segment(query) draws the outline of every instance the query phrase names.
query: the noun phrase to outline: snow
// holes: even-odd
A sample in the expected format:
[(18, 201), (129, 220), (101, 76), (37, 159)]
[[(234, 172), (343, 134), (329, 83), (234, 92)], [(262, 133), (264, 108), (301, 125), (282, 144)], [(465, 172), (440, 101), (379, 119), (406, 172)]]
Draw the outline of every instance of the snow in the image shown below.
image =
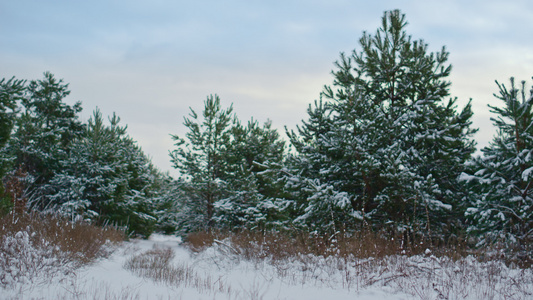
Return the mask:
[(473, 180), (477, 180), (475, 179), (478, 177), (470, 175), (464, 172), (462, 172), (459, 177), (458, 180), (458, 181), (463, 182), (463, 181), (468, 183)]
[(522, 173), (522, 180), (524, 181), (528, 181), (528, 179), (533, 171), (533, 167), (531, 167), (527, 169)]
[[(199, 253), (193, 253), (182, 245), (180, 238), (153, 234), (149, 240), (133, 240), (122, 244), (109, 258), (100, 260), (86, 267), (44, 284), (38, 279), (15, 286), (0, 288), (0, 299), (206, 299), (318, 299), (360, 299), (364, 300), (387, 299), (401, 300), (418, 299), (440, 299), (446, 295), (447, 299), (484, 299), (483, 295), (490, 298), (491, 294), (478, 294), (506, 287), (505, 282), (527, 282), (519, 288), (531, 290), (531, 271), (513, 271), (498, 263), (482, 265), (471, 257), (458, 262), (449, 259), (435, 257), (429, 249), (421, 256), (393, 256), (382, 261), (372, 258), (360, 260), (353, 264), (334, 257), (327, 258), (303, 255), (298, 259), (279, 261), (264, 259), (243, 259), (238, 249), (233, 248), (228, 241), (218, 241), (212, 246)], [(174, 270), (186, 270), (186, 279), (179, 282), (172, 279), (153, 280), (148, 276), (141, 277), (126, 268), (127, 262), (146, 253), (160, 253), (164, 250), (173, 252), (169, 265)], [(494, 284), (495, 277), (487, 282), (471, 280), (470, 275), (476, 273), (483, 277), (487, 270), (501, 275), (496, 285), (488, 288), (487, 284)], [(526, 299), (532, 295), (527, 293), (515, 299)], [(446, 292), (445, 285), (452, 287)]]

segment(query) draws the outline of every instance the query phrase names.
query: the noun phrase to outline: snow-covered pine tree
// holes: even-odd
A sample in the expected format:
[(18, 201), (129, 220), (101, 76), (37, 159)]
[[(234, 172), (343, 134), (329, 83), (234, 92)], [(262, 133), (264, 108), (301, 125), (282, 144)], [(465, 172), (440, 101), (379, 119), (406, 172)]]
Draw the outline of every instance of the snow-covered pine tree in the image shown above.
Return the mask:
[[(455, 227), (450, 216), (457, 216), (459, 211), (457, 178), (463, 169), (463, 165), (475, 149), (471, 137), (475, 130), (470, 129), (471, 108), (469, 103), (460, 113), (456, 113), (455, 98), (445, 102), (450, 83), (444, 80), (450, 74), (451, 66), (445, 64), (449, 55), (444, 49), (437, 53), (429, 53), (423, 40), (414, 41), (405, 32), (407, 23), (403, 14), (396, 10), (384, 13), (381, 26), (374, 35), (364, 33), (360, 41), (361, 50), (350, 55), (341, 54), (341, 59), (336, 64), (333, 87), (326, 86), (322, 95), (326, 100), (318, 117), (310, 114), (309, 126), (303, 127), (298, 134), (302, 137), (298, 142), (295, 134), (290, 134), (291, 140), (299, 154), (300, 168), (307, 164), (315, 167), (314, 175), (297, 174), (296, 178), (289, 178), (288, 182), (303, 182), (309, 186), (308, 190), (317, 190), (313, 196), (297, 200), (309, 202), (304, 217), (321, 208), (320, 202), (333, 203), (343, 217), (339, 223), (352, 224), (358, 220), (375, 228), (402, 232), (415, 231), (426, 235), (432, 231), (441, 233), (449, 232), (451, 227)], [(330, 219), (326, 219), (322, 222), (312, 221), (318, 229)], [(318, 133), (319, 124), (326, 130)], [(323, 193), (323, 187), (331, 192)]]
[(463, 174), (462, 179), (468, 182), (473, 191), (471, 202), (471, 206), (466, 213), (472, 221), (469, 231), (479, 236), (481, 244), (489, 244), (497, 241), (513, 246), (527, 247), (533, 240), (533, 89), (527, 90), (524, 80), (520, 86), (516, 86), (515, 81), (511, 77), (509, 90), (505, 85), (497, 83), (500, 93), (493, 95), (500, 100), (500, 105), (489, 105), (491, 110), (496, 116), (490, 119), (497, 128), (497, 133), (490, 144), (482, 150), (483, 156), (475, 159), (472, 163), (472, 174)]
[[(24, 96), (25, 86), (25, 81), (15, 79), (14, 77), (8, 80), (4, 78), (0, 81), (0, 179), (4, 179), (4, 177), (12, 168), (13, 156), (6, 151), (5, 147), (11, 137), (16, 118), (16, 113), (18, 106), (18, 101)], [(12, 205), (9, 196), (5, 194), (4, 184), (0, 183), (0, 215), (9, 211)]]
[(229, 193), (226, 197), (216, 202), (216, 219), (219, 224), (234, 228), (251, 228), (278, 225), (282, 218), (280, 205), (284, 202), (279, 196), (280, 187), (276, 177), (278, 173), (274, 169), (279, 169), (283, 162), (285, 143), (281, 140), (277, 131), (271, 128), (271, 122), (267, 121), (262, 127), (253, 118), (245, 127), (236, 119), (231, 129), (231, 138), (224, 152), (224, 158), (227, 162), (225, 171), (222, 180), (226, 182)]
[(344, 138), (339, 136), (337, 120), (334, 116), (334, 111), (329, 103), (324, 103), (321, 99), (308, 107), (309, 121), (303, 121), (303, 125), (297, 127), (297, 132), (286, 131), (296, 152), (289, 154), (284, 172), (285, 178), (285, 189), (293, 203), (291, 211), (291, 215), (295, 223), (310, 230), (327, 231), (333, 231), (345, 227), (349, 228), (355, 226), (355, 222), (361, 220), (362, 216), (351, 207), (352, 202), (348, 194), (342, 191), (338, 179), (341, 172), (350, 173), (354, 170), (343, 158), (343, 147), (338, 145), (345, 142)]
[[(326, 179), (321, 177), (327, 174), (321, 173), (322, 167), (329, 164), (329, 157), (326, 155), (327, 145), (324, 145), (324, 136), (333, 131), (334, 123), (331, 110), (320, 98), (320, 101), (315, 101), (313, 106), (310, 104), (307, 110), (309, 117), (308, 121), (304, 120), (302, 126), (297, 126), (297, 132), (286, 130), (287, 135), (296, 153), (290, 153), (288, 161), (291, 169), (291, 173), (297, 173), (299, 177), (308, 178), (317, 178)], [(298, 187), (293, 192), (298, 192)]]
[(282, 209), (285, 200), (278, 196), (281, 186), (277, 179), (279, 172), (274, 170), (281, 168), (284, 157), (284, 144), (276, 130), (272, 129), (269, 121), (261, 127), (257, 121), (251, 120), (246, 126), (242, 125), (232, 111), (232, 106), (225, 110), (221, 108), (219, 96), (208, 96), (201, 119), (192, 108), (190, 118), (185, 118), (185, 126), (190, 130), (186, 135), (187, 141), (173, 134), (177, 148), (170, 153), (174, 165), (183, 176), (175, 182), (179, 188), (173, 192), (179, 200), (177, 222), (180, 232), (185, 232), (213, 227), (226, 227), (230, 229), (275, 226), (283, 214)]
[[(171, 160), (174, 166), (183, 176), (182, 187), (186, 190), (187, 198), (181, 200), (186, 202), (188, 213), (183, 215), (183, 227), (210, 228), (214, 223), (214, 204), (227, 196), (226, 182), (222, 178), (227, 163), (223, 155), (230, 139), (230, 132), (232, 123), (235, 117), (232, 106), (225, 110), (221, 107), (219, 95), (210, 95), (204, 102), (204, 109), (201, 119), (192, 108), (189, 117), (185, 117), (184, 125), (190, 130), (185, 134), (186, 140), (176, 135), (171, 135), (177, 148), (170, 152)], [(191, 227), (188, 223), (195, 224)]]
[(71, 142), (81, 134), (84, 127), (77, 116), (81, 109), (81, 103), (77, 102), (72, 106), (65, 103), (64, 99), (69, 95), (68, 84), (64, 84), (62, 80), (57, 80), (50, 72), (45, 72), (43, 80), (32, 80), (25, 88), (24, 95), (21, 99), (22, 111), (17, 117), (14, 132), (6, 147), (7, 154), (14, 157), (13, 163), (15, 168), (22, 168), (28, 172), (31, 185), (27, 187), (30, 194), (29, 200), (31, 205), (42, 208), (48, 204), (38, 201), (43, 199), (42, 195), (47, 193), (43, 188), (61, 168), (60, 161), (68, 156)]
[(109, 120), (111, 125), (105, 125), (101, 112), (96, 108), (83, 134), (72, 143), (68, 157), (60, 161), (61, 169), (45, 186), (48, 193), (44, 195), (45, 201), (51, 207), (63, 214), (74, 218), (78, 216), (103, 223), (109, 223), (127, 227), (129, 232), (133, 234), (148, 237), (154, 229), (157, 219), (155, 215), (155, 198), (159, 197), (158, 193), (160, 176), (147, 157), (126, 132), (126, 127), (119, 125), (120, 119), (115, 115)]
[[(167, 173), (163, 173), (159, 181), (156, 198), (154, 198), (155, 206), (155, 216), (157, 217), (157, 221), (155, 231), (167, 234), (174, 234), (179, 230), (183, 232), (191, 231), (194, 228), (201, 228), (201, 219), (198, 223), (190, 222), (192, 223), (190, 228), (185, 228), (190, 219), (181, 217), (183, 216), (192, 215), (187, 212), (188, 205), (184, 205), (187, 201), (184, 199), (188, 199), (187, 195), (184, 191), (182, 180), (175, 180)], [(201, 214), (198, 213), (192, 213), (197, 216)]]
[(15, 122), (17, 106), (17, 102), (23, 98), (25, 90), (25, 81), (15, 79), (14, 77), (8, 80), (4, 78), (0, 81), (0, 148), (3, 148), (7, 143), (11, 136)]

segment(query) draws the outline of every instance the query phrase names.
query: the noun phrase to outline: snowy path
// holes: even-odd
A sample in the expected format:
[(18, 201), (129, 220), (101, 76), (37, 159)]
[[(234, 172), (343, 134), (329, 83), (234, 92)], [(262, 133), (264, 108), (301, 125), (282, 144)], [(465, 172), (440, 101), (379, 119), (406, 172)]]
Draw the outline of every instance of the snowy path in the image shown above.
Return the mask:
[[(296, 283), (295, 276), (280, 278), (272, 266), (265, 263), (261, 264), (243, 261), (226, 256), (216, 249), (210, 248), (200, 254), (191, 254), (188, 250), (181, 246), (179, 238), (159, 235), (155, 235), (148, 240), (136, 240), (125, 243), (107, 259), (103, 259), (67, 278), (47, 285), (30, 285), (20, 286), (14, 290), (0, 290), (0, 299), (182, 299), (186, 300), (207, 299), (303, 299), (307, 300), (320, 299), (360, 299), (364, 300), (385, 299), (418, 299), (404, 294), (388, 292), (381, 287), (366, 289), (356, 292), (354, 288), (349, 289), (336, 285), (336, 281), (329, 282), (308, 280), (309, 283)], [(126, 261), (133, 256), (151, 250), (169, 248), (175, 253), (171, 264), (186, 266), (197, 276), (220, 288), (202, 288), (190, 286), (171, 285), (139, 277), (124, 268)]]
[(31, 279), (32, 284), (23, 284), (7, 289), (0, 289), (0, 299), (79, 299), (116, 299), (127, 300), (131, 299), (238, 300), (272, 299), (287, 300), (359, 299), (364, 300), (390, 299), (394, 300), (429, 299), (513, 299), (522, 300), (533, 299), (533, 270), (510, 268), (500, 261), (479, 262), (471, 256), (457, 260), (446, 257), (434, 257), (428, 249), (424, 255), (410, 256), (395, 255), (381, 258), (355, 259), (347, 260), (337, 257), (319, 257), (307, 255), (281, 260), (273, 260), (254, 258), (247, 260), (226, 241), (218, 241), (212, 246), (199, 253), (193, 253), (181, 245), (179, 238), (154, 234), (149, 240), (135, 240), (123, 243), (109, 258), (99, 260), (91, 265), (72, 273), (50, 279), (40, 277)]

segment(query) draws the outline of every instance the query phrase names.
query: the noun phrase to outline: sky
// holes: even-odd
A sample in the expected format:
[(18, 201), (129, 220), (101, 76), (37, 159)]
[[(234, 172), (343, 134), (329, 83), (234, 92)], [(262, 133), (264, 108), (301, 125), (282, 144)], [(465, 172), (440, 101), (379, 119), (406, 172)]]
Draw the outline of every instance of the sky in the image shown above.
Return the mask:
[(171, 133), (183, 136), (187, 131), (182, 122), (191, 109), (202, 112), (204, 100), (211, 94), (219, 94), (223, 108), (232, 105), (239, 119), (245, 122), (252, 117), (260, 122), (271, 121), (284, 137), (284, 126), (292, 130), (305, 119), (307, 106), (318, 98), (324, 86), (332, 83), (331, 71), (341, 52), (349, 53), (360, 48), (358, 42), (364, 31), (375, 33), (385, 10), (400, 9), (408, 20), (407, 33), (416, 40), (423, 39), (431, 51), (440, 51), (444, 45), (450, 53), (449, 62), (452, 66), (450, 94), (457, 98), (460, 109), (472, 98), (474, 115), (473, 127), (480, 129), (475, 137), (479, 148), (486, 146), (495, 133), (487, 104), (498, 105), (498, 100), (492, 95), (499, 90), (494, 80), (507, 84), (510, 77), (526, 81), (531, 87), (533, 72), (533, 1), (459, 0), (408, 0), (402, 1), (326, 0), (240, 1), (100, 0), (84, 1), (0, 0), (0, 78), (41, 79), (46, 70), (70, 85), (71, 95), (64, 100), (71, 105), (80, 100), (83, 104), (82, 120), (88, 120), (97, 106), (105, 116), (117, 113), (123, 125), (128, 125), (128, 131), (161, 170), (176, 174), (170, 162), (168, 151), (174, 149)]

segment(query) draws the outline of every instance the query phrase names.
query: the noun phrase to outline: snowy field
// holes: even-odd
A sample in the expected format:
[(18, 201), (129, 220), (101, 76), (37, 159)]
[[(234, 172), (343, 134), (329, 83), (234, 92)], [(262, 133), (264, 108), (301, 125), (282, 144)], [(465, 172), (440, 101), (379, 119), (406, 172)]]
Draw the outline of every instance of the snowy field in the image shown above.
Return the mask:
[(50, 278), (49, 272), (36, 273), (24, 279), (24, 283), (13, 283), (0, 289), (1, 299), (221, 299), (361, 299), (365, 300), (384, 299), (533, 299), (533, 275), (531, 269), (524, 270), (508, 268), (500, 262), (489, 262), (481, 263), (470, 257), (456, 261), (446, 258), (437, 258), (428, 251), (425, 255), (413, 256), (393, 256), (382, 259), (347, 259), (302, 256), (284, 260), (253, 259), (245, 260), (239, 252), (226, 241), (221, 241), (199, 253), (194, 253), (181, 245), (179, 238), (154, 234), (149, 240), (133, 240), (122, 244), (106, 259), (101, 259), (90, 265), (71, 272), (69, 268), (61, 269), (62, 274)]

